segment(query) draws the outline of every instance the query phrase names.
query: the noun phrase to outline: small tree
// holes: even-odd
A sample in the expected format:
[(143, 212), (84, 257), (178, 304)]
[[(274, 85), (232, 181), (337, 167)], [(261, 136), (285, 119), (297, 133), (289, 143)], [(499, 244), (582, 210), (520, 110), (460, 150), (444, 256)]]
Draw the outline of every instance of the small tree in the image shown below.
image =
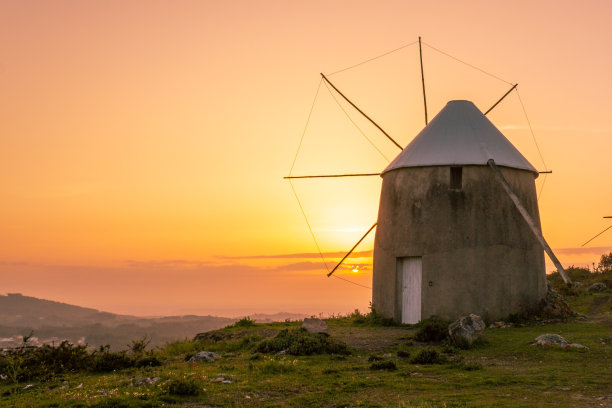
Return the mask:
[(608, 253), (610, 254), (603, 254), (599, 263), (598, 270), (601, 272), (605, 271), (612, 270), (612, 252)]

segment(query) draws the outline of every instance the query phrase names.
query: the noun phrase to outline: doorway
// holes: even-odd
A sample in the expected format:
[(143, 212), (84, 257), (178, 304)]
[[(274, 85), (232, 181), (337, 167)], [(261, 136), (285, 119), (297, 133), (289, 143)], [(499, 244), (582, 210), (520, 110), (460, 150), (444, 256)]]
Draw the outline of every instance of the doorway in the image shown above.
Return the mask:
[(421, 303), (422, 281), (422, 257), (403, 257), (397, 259), (397, 271), (398, 281), (401, 291), (401, 323), (410, 324), (418, 323), (421, 319)]

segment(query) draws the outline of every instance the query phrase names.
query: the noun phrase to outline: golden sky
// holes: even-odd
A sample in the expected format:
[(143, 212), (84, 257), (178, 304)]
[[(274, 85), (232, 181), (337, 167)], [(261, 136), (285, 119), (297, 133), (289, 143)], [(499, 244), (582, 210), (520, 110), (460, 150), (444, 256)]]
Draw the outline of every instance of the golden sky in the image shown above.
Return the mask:
[[(344, 313), (357, 308), (365, 310), (371, 297), (369, 289), (324, 276), (326, 271), (288, 183), (281, 178), (288, 174), (317, 88), (319, 93), (293, 174), (380, 172), (398, 150), (351, 111), (351, 115), (382, 152), (375, 151), (349, 121), (320, 81), (319, 73), (331, 73), (422, 38), (426, 85), (430, 119), (451, 99), (470, 99), (484, 111), (506, 92), (510, 85), (438, 53), (432, 46), (512, 83), (516, 82), (544, 161), (540, 158), (515, 91), (488, 116), (538, 170), (551, 169), (539, 201), (544, 234), (564, 265), (597, 262), (602, 253), (612, 250), (612, 230), (580, 249), (582, 243), (612, 223), (601, 217), (612, 214), (612, 157), (612, 116), (610, 112), (612, 57), (611, 3), (598, 1), (465, 1), (52, 1), (2, 0), (0, 12), (0, 293), (15, 292), (122, 313), (149, 315), (186, 313), (234, 315), (256, 312)], [(413, 45), (353, 69), (330, 75), (330, 79), (404, 146), (424, 127), (417, 46)], [(344, 252), (376, 221), (380, 178), (296, 181), (294, 185), (323, 252)], [(338, 276), (370, 287), (372, 238), (367, 240)], [(331, 267), (338, 254), (325, 255)], [(350, 270), (357, 265), (367, 270), (355, 273)]]

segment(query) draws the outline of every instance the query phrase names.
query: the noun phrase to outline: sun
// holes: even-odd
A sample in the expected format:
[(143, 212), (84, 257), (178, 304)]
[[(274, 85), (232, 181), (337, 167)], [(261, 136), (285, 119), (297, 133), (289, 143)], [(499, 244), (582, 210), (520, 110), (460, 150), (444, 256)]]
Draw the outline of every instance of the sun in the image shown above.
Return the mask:
[(352, 270), (353, 273), (358, 273), (359, 271), (359, 266), (354, 266)]

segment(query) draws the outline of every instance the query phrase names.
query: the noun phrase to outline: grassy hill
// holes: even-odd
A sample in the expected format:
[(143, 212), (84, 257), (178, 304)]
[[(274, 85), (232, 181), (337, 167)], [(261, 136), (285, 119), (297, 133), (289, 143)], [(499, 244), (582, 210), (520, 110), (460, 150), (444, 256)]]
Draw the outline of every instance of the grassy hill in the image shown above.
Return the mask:
[[(612, 338), (611, 291), (590, 292), (586, 289), (594, 282), (610, 282), (612, 271), (590, 275), (577, 268), (570, 268), (570, 276), (583, 284), (569, 289), (561, 285), (557, 276), (551, 276), (551, 280), (566, 297), (571, 306), (587, 316), (565, 321), (525, 320), (504, 328), (487, 328), (473, 348), (459, 349), (447, 340), (428, 342), (419, 333), (425, 325), (384, 326), (385, 322), (374, 314), (328, 319), (330, 337), (299, 332), (300, 322), (257, 324), (247, 318), (201, 337), (202, 341), (176, 341), (145, 351), (137, 341), (124, 353), (100, 351), (91, 354), (68, 347), (60, 352), (39, 352), (37, 359), (62, 356), (66, 364), (53, 370), (25, 372), (22, 380), (16, 382), (7, 377), (0, 381), (0, 406), (27, 407), (219, 407), (223, 406), (378, 407), (612, 407)], [(545, 333), (556, 333), (589, 349), (542, 348), (530, 345), (537, 336)], [(28, 366), (28, 357), (5, 357), (0, 362), (0, 374)], [(213, 361), (187, 362), (199, 351), (216, 352), (219, 356)], [(73, 368), (67, 363), (76, 356), (87, 361), (87, 366)], [(285, 352), (276, 352), (278, 344)]]

